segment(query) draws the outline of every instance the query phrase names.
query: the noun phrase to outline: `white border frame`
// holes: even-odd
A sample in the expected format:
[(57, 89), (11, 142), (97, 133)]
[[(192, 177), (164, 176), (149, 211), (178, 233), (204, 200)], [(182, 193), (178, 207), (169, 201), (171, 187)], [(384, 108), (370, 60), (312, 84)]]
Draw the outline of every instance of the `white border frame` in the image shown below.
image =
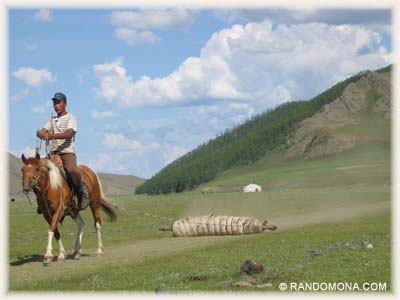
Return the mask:
[[(399, 92), (400, 86), (398, 64), (399, 60), (400, 34), (399, 28), (400, 22), (400, 1), (394, 0), (381, 0), (377, 1), (365, 0), (247, 0), (185, 0), (154, 0), (150, 2), (135, 0), (131, 1), (123, 0), (99, 0), (82, 2), (82, 0), (1, 0), (0, 11), (0, 45), (4, 45), (0, 51), (0, 65), (2, 69), (0, 73), (0, 188), (0, 219), (2, 223), (0, 227), (0, 236), (1, 248), (0, 263), (1, 273), (0, 290), (0, 297), (7, 299), (18, 299), (22, 298), (39, 299), (69, 298), (83, 299), (92, 298), (101, 299), (116, 298), (125, 299), (129, 298), (154, 299), (162, 297), (166, 299), (179, 299), (194, 298), (199, 299), (230, 298), (237, 299), (245, 297), (257, 299), (284, 299), (292, 298), (311, 299), (321, 299), (322, 297), (332, 299), (364, 298), (369, 299), (400, 299), (399, 291), (400, 274), (399, 251), (400, 253), (399, 238), (400, 213), (399, 192), (400, 167), (398, 143), (400, 135), (400, 127)], [(393, 52), (395, 56), (392, 77), (393, 98), (392, 115), (392, 204), (391, 208), (392, 220), (392, 286), (393, 294), (369, 294), (347, 293), (341, 294), (333, 293), (329, 294), (317, 293), (300, 294), (290, 293), (267, 293), (258, 295), (240, 293), (239, 295), (227, 294), (207, 293), (164, 295), (133, 293), (56, 293), (8, 293), (8, 213), (9, 209), (8, 188), (8, 105), (9, 101), (8, 84), (9, 69), (8, 60), (8, 9), (27, 8), (71, 8), (88, 9), (111, 8), (119, 9), (136, 7), (157, 8), (177, 6), (178, 5), (189, 9), (256, 8), (308, 9), (338, 8), (351, 9), (376, 9), (383, 8), (392, 10), (392, 38)]]

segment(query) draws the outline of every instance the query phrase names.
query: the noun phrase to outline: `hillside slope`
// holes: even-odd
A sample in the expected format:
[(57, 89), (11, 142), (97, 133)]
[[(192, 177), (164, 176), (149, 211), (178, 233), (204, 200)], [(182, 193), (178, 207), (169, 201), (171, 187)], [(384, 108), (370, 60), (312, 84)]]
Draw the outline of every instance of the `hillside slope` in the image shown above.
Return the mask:
[[(375, 117), (389, 119), (391, 102), (390, 95), (390, 72), (370, 72), (356, 82), (349, 84), (340, 97), (331, 103), (326, 105), (321, 112), (301, 122), (293, 135), (288, 141), (288, 149), (286, 155), (288, 158), (292, 158), (301, 156), (305, 158), (315, 158), (321, 156), (341, 152), (350, 149), (359, 144), (364, 144), (368, 142), (369, 138), (368, 134), (361, 135), (349, 134), (340, 130), (345, 127), (357, 126)], [(363, 116), (369, 118), (363, 120)]]
[(278, 190), (292, 191), (302, 189), (312, 189), (322, 186), (326, 189), (336, 187), (348, 193), (356, 187), (375, 187), (390, 189), (391, 153), (390, 87), (390, 74), (371, 72), (357, 83), (350, 85), (338, 99), (324, 107), (323, 111), (299, 123), (296, 129), (289, 138), (285, 147), (278, 148), (267, 154), (260, 160), (253, 164), (229, 169), (212, 181), (201, 185), (198, 189), (204, 192), (220, 192), (241, 191), (244, 185), (254, 182), (262, 186), (265, 191)]
[[(136, 187), (143, 183), (144, 179), (135, 176), (127, 175), (122, 175), (103, 173), (98, 173), (99, 177), (101, 181), (103, 187), (104, 193), (108, 196), (129, 195), (134, 193)], [(9, 193), (11, 197), (25, 197), (22, 193), (22, 188), (21, 184), (22, 176), (21, 167), (22, 169), (23, 164), (20, 158), (18, 158), (12, 154), (8, 152), (9, 166)]]
[(366, 112), (382, 112), (386, 118), (390, 115), (390, 66), (373, 72), (362, 72), (339, 83), (309, 101), (301, 101), (286, 103), (255, 117), (241, 125), (206, 143), (167, 166), (136, 189), (136, 193), (154, 194), (185, 191), (193, 189), (204, 183), (212, 180), (231, 169), (251, 165), (264, 157), (278, 151), (287, 153), (286, 159), (300, 157), (311, 158), (334, 153), (350, 149), (363, 140), (355, 140), (351, 137), (344, 135), (340, 136), (332, 133), (339, 132), (342, 125), (355, 121), (349, 116), (355, 112), (361, 113)]
[(139, 177), (130, 175), (122, 175), (106, 173), (99, 173), (99, 175), (105, 194), (111, 196), (127, 195), (134, 194), (136, 187), (142, 184), (145, 180)]
[(22, 174), (21, 169), (23, 165), (21, 159), (10, 153), (8, 153), (9, 171), (9, 192), (10, 196), (18, 196), (22, 195), (22, 184), (21, 186)]

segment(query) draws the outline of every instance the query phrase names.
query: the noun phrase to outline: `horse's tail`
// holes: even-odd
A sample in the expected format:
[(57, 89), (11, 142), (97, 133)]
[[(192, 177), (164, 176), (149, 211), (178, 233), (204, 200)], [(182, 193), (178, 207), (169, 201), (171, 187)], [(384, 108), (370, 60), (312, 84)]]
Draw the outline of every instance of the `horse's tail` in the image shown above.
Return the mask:
[(103, 211), (108, 217), (111, 222), (113, 222), (117, 219), (116, 208), (116, 207), (109, 202), (108, 203), (107, 199), (104, 194), (101, 182), (97, 174), (94, 171), (94, 175), (95, 173), (99, 185), (101, 201), (100, 204)]
[(116, 221), (117, 217), (115, 210), (115, 208), (112, 204), (108, 202), (103, 198), (101, 198), (101, 208), (106, 214), (111, 222), (112, 222)]

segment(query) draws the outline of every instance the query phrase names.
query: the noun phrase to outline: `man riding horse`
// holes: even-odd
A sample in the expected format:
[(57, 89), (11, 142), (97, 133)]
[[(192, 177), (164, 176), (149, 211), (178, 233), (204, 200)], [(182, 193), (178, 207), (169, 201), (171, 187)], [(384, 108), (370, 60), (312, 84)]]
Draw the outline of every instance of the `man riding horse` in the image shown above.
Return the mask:
[[(85, 209), (90, 203), (88, 193), (85, 184), (82, 179), (80, 172), (77, 166), (77, 161), (74, 149), (75, 136), (77, 131), (77, 121), (75, 116), (66, 111), (67, 101), (65, 94), (57, 92), (52, 99), (54, 109), (57, 114), (57, 116), (51, 118), (42, 129), (37, 131), (37, 137), (51, 141), (50, 142), (50, 153), (53, 154), (59, 155), (62, 161), (65, 170), (72, 183), (72, 190), (75, 197), (77, 196), (78, 202), (80, 209)], [(71, 205), (70, 205), (65, 214), (70, 214), (69, 209)], [(37, 213), (42, 213), (39, 208)]]

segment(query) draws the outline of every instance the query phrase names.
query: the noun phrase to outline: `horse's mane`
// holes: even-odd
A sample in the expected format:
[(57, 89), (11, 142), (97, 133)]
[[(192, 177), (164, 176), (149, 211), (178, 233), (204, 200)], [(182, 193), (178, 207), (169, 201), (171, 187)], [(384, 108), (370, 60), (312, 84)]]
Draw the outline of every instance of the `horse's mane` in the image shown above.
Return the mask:
[(47, 159), (42, 159), (41, 161), (42, 163), (47, 169), (49, 173), (49, 178), (50, 186), (53, 188), (58, 188), (62, 187), (62, 176), (59, 169), (51, 160)]

